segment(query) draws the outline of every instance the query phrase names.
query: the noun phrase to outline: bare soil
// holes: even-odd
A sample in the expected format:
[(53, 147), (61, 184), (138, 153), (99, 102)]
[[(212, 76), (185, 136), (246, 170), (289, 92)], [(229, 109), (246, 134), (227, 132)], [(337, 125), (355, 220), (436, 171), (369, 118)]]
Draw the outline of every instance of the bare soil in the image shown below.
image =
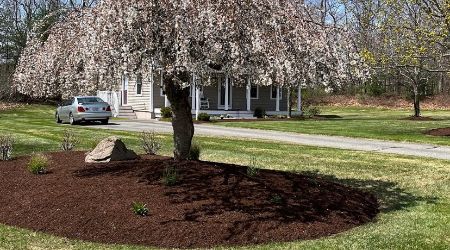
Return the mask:
[(0, 100), (0, 111), (5, 111), (18, 108), (23, 106), (23, 104), (13, 103), (1, 102)]
[[(412, 101), (396, 96), (383, 96), (379, 97), (361, 96), (330, 95), (324, 97), (320, 100), (320, 104), (333, 106), (340, 107), (367, 107), (390, 108), (413, 109), (413, 105)], [(421, 102), (421, 109), (442, 110), (446, 110), (450, 109), (450, 96), (446, 95), (436, 95), (438, 96), (429, 97)]]
[[(183, 248), (246, 245), (320, 238), (341, 232), (373, 220), (379, 211), (379, 205), (374, 195), (316, 177), (280, 171), (262, 170), (253, 178), (246, 174), (246, 167), (218, 163), (193, 161), (175, 162), (170, 158), (158, 156), (143, 156), (140, 160), (93, 165), (84, 163), (85, 152), (47, 153), (51, 160), (50, 173), (45, 175), (33, 175), (26, 170), (27, 157), (21, 157), (9, 162), (0, 162), (0, 223), (71, 238), (95, 242), (129, 244)], [(165, 186), (161, 181), (163, 170), (169, 166), (175, 166), (178, 170), (179, 182), (174, 186)], [(134, 201), (146, 203), (150, 214), (145, 217), (135, 215), (130, 208)]]
[(435, 136), (450, 136), (450, 127), (448, 128), (443, 128), (433, 129), (428, 131), (427, 130), (425, 134)]

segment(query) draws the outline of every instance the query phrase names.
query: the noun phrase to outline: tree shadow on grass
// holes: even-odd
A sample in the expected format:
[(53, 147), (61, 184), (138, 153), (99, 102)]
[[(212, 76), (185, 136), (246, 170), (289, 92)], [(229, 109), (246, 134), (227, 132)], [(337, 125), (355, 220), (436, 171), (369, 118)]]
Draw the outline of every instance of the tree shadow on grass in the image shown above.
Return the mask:
[(430, 204), (435, 204), (440, 198), (431, 196), (426, 197), (417, 195), (407, 191), (398, 186), (398, 184), (394, 182), (378, 180), (366, 180), (347, 178), (338, 178), (333, 175), (327, 175), (319, 173), (319, 171), (307, 171), (305, 172), (300, 172), (300, 174), (306, 175), (311, 177), (318, 178), (341, 184), (362, 190), (374, 194), (380, 202), (380, 211), (385, 213), (404, 209), (415, 206), (419, 203), (424, 202)]

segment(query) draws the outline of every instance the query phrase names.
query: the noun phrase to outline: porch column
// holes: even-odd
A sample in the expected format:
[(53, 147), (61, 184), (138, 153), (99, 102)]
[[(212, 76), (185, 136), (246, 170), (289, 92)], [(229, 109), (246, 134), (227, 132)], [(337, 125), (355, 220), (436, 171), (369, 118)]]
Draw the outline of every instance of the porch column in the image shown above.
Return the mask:
[(246, 90), (247, 107), (247, 111), (250, 111), (251, 109), (251, 80), (249, 77), (248, 80)]
[(302, 98), (301, 93), (302, 95), (301, 86), (302, 85), (299, 85), (298, 88), (298, 94), (297, 107), (297, 111), (301, 114), (299, 115), (303, 114), (302, 111)]
[(228, 74), (226, 74), (225, 87), (225, 105), (224, 110), (227, 111), (229, 110), (229, 78)]
[(291, 88), (289, 87), (288, 86), (287, 95), (287, 113), (288, 111), (287, 116), (288, 118), (292, 118), (290, 116), (291, 111), (290, 113), (290, 107), (291, 109), (290, 104), (290, 92)]
[[(167, 95), (164, 95), (165, 100), (164, 103), (164, 107), (170, 107), (170, 103), (167, 97)], [(161, 70), (161, 83), (160, 83), (162, 87), (164, 92), (165, 92), (165, 88), (163, 80), (163, 70)]]
[(191, 92), (192, 102), (191, 100), (192, 105), (192, 109), (195, 110), (196, 110), (196, 81), (195, 76), (193, 73), (192, 78)]
[(195, 91), (196, 107), (195, 112), (196, 116), (196, 120), (198, 120), (199, 115), (200, 111), (200, 90), (199, 86), (196, 85), (195, 87)]
[(154, 89), (154, 79), (153, 70), (153, 66), (152, 64), (150, 71), (150, 98), (149, 103), (150, 101), (149, 107), (149, 111), (152, 113), (154, 113), (154, 94), (155, 96)]
[(277, 86), (277, 90), (276, 93), (277, 91), (276, 96), (277, 94), (276, 99), (276, 111), (279, 112), (280, 110), (280, 88), (281, 87)]

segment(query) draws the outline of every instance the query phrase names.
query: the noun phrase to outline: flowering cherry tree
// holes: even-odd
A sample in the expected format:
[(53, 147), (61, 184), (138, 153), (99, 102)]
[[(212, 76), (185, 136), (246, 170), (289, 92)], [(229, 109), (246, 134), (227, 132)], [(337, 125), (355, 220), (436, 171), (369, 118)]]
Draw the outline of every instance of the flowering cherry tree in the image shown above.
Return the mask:
[(37, 33), (30, 38), (15, 74), (17, 91), (36, 97), (54, 97), (93, 93), (98, 89), (110, 89), (122, 72), (144, 71), (151, 68), (161, 70), (163, 74), (163, 84), (173, 112), (175, 159), (187, 159), (194, 131), (189, 96), (188, 81), (191, 73), (203, 78), (202, 84), (208, 84), (211, 74), (224, 73), (233, 77), (236, 84), (245, 84), (250, 77), (253, 84), (292, 87), (301, 84), (323, 84), (327, 86), (344, 84), (350, 77), (364, 79), (367, 75), (366, 67), (344, 31), (316, 23), (311, 17), (311, 11), (299, 0), (148, 0), (104, 0), (95, 7), (65, 14), (48, 32), (46, 41)]

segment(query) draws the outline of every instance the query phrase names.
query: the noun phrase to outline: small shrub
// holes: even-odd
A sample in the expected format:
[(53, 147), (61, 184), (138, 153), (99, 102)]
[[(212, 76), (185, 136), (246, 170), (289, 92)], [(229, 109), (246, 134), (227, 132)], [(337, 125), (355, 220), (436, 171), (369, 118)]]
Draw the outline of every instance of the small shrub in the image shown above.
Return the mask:
[(161, 114), (162, 118), (172, 118), (172, 111), (170, 107), (164, 107), (162, 108), (161, 109)]
[(166, 168), (163, 173), (162, 182), (167, 186), (173, 186), (177, 183), (178, 179), (178, 173), (177, 169), (174, 166), (170, 166)]
[(134, 213), (134, 214), (142, 216), (147, 216), (149, 212), (149, 210), (146, 206), (146, 204), (138, 202), (133, 202), (132, 206), (132, 210)]
[(254, 111), (254, 117), (259, 118), (264, 118), (265, 114), (266, 116), (266, 112), (263, 108), (259, 107), (256, 107)]
[(197, 142), (193, 141), (191, 145), (190, 152), (189, 150), (189, 155), (188, 159), (191, 160), (198, 160), (200, 159), (201, 149), (200, 145)]
[(156, 137), (156, 135), (154, 131), (150, 132), (144, 131), (141, 134), (141, 143), (142, 147), (147, 154), (152, 155), (156, 155), (157, 153), (161, 148), (161, 144), (160, 140)]
[(321, 114), (321, 110), (317, 107), (311, 106), (307, 108), (304, 113), (305, 116), (310, 118), (313, 117), (317, 116)]
[(47, 168), (49, 164), (49, 160), (45, 155), (41, 154), (36, 154), (32, 156), (27, 166), (29, 171), (34, 174), (38, 175), (40, 174), (44, 174), (47, 172)]
[(71, 131), (67, 129), (67, 130), (64, 131), (61, 143), (60, 145), (62, 150), (65, 151), (72, 151), (79, 142), (76, 138), (75, 134)]
[(0, 160), (5, 161), (11, 160), (12, 156), (13, 147), (14, 141), (13, 137), (10, 135), (0, 135)]
[(279, 195), (277, 194), (275, 194), (271, 196), (270, 201), (272, 203), (277, 204), (281, 204), (283, 202), (283, 198)]
[(198, 116), (198, 121), (210, 121), (211, 118), (209, 114), (205, 113), (200, 113)]
[(255, 176), (259, 174), (259, 171), (257, 159), (255, 156), (253, 156), (250, 161), (250, 163), (248, 167), (247, 168), (247, 175), (251, 177)]

